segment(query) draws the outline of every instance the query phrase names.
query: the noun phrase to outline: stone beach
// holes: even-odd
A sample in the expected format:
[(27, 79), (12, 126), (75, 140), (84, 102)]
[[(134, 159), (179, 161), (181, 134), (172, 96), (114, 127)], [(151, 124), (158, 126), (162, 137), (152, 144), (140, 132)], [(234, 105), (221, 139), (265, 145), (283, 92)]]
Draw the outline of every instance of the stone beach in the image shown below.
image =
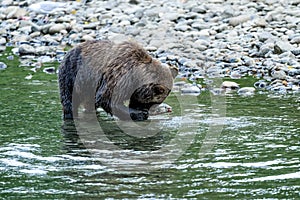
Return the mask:
[[(206, 88), (199, 85), (198, 80), (217, 77), (231, 79), (219, 87), (227, 90), (224, 84), (234, 84), (235, 80), (250, 76), (257, 78), (257, 82), (244, 88), (234, 87), (238, 94), (245, 96), (254, 94), (256, 90), (265, 90), (281, 94), (294, 93), (300, 92), (300, 0), (264, 0), (260, 1), (240, 0), (209, 0), (205, 1), (179, 0), (170, 1), (162, 0), (145, 1), (139, 0), (77, 1), (43, 1), (27, 0), (23, 1), (3, 0), (0, 4), (0, 54), (8, 47), (12, 47), (13, 54), (20, 56), (21, 66), (31, 66), (33, 74), (45, 62), (61, 61), (67, 50), (71, 47), (83, 41), (98, 39), (109, 39), (114, 41), (135, 40), (144, 46), (151, 54), (162, 62), (179, 66), (180, 72), (178, 79), (189, 80), (189, 84), (178, 84), (182, 93), (192, 94), (199, 93)], [(55, 73), (54, 67), (42, 70), (50, 74)], [(6, 69), (6, 63), (2, 62), (0, 67), (1, 71)]]

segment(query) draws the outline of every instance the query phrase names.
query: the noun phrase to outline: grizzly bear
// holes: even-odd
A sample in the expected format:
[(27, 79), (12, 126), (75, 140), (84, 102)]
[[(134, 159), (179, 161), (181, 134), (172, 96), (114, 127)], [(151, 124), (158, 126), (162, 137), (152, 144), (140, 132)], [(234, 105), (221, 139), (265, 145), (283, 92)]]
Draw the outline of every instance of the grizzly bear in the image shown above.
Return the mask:
[[(66, 55), (59, 68), (59, 87), (64, 119), (72, 119), (78, 116), (78, 108), (80, 104), (84, 105), (86, 111), (91, 112), (96, 111), (100, 106), (105, 112), (122, 120), (133, 120), (138, 121), (147, 120), (149, 115), (149, 109), (153, 106), (161, 104), (169, 94), (173, 85), (173, 80), (178, 73), (178, 69), (173, 66), (162, 65), (159, 61), (151, 57), (146, 50), (136, 43), (132, 41), (117, 43), (107, 40), (94, 40), (85, 42), (70, 50)], [(125, 104), (129, 101), (128, 105)]]

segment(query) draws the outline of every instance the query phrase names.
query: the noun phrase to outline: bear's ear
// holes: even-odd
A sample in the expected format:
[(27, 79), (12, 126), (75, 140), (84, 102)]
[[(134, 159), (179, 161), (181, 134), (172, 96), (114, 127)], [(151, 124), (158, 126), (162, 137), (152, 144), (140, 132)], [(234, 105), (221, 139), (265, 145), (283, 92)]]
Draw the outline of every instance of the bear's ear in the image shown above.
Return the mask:
[(173, 66), (169, 65), (169, 68), (171, 72), (173, 79), (175, 79), (175, 78), (178, 74), (179, 70), (176, 66), (172, 65)]
[(133, 53), (135, 55), (136, 59), (137, 59), (142, 62), (142, 63), (147, 64), (152, 62), (152, 59), (150, 55), (149, 55), (142, 49), (139, 50), (135, 49)]

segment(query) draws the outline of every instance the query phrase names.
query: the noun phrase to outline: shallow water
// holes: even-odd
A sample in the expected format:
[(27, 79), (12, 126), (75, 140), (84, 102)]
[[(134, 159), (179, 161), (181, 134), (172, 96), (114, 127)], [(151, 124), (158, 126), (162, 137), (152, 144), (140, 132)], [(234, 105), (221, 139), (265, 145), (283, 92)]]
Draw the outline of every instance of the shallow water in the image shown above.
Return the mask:
[[(150, 121), (137, 124), (131, 124), (115, 121), (103, 114), (98, 124), (83, 120), (76, 121), (75, 125), (70, 122), (63, 123), (61, 119), (61, 107), (59, 101), (56, 76), (45, 74), (41, 71), (34, 74), (31, 80), (24, 79), (31, 71), (26, 68), (18, 68), (13, 61), (6, 70), (0, 71), (0, 120), (1, 126), (0, 139), (0, 199), (83, 199), (126, 198), (133, 199), (140, 198), (165, 199), (169, 198), (220, 199), (268, 198), (277, 199), (285, 198), (296, 199), (300, 197), (300, 163), (299, 159), (300, 145), (299, 138), (300, 126), (299, 121), (300, 99), (299, 95), (280, 96), (263, 93), (248, 97), (237, 96), (235, 93), (226, 95), (226, 99), (204, 93), (197, 97), (173, 94), (166, 100), (173, 108), (173, 114), (167, 115), (153, 116)], [(244, 78), (241, 82), (246, 85), (250, 80)], [(225, 108), (226, 116), (219, 115)], [(221, 105), (225, 102), (226, 106)]]

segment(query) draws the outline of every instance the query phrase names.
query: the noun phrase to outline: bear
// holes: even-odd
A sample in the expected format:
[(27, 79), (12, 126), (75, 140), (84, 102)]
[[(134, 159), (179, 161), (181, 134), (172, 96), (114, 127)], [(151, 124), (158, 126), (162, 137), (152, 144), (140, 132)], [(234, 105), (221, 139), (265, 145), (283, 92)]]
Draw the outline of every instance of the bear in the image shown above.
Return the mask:
[(78, 107), (83, 103), (86, 112), (92, 112), (97, 110), (97, 108), (102, 108), (105, 112), (122, 120), (129, 120), (140, 121), (147, 120), (149, 116), (149, 109), (162, 103), (169, 94), (172, 88), (174, 79), (178, 73), (178, 67), (160, 63), (157, 59), (155, 59), (140, 45), (134, 41), (125, 41), (120, 43), (116, 43), (109, 40), (95, 40), (84, 42), (73, 48), (66, 54), (59, 67), (58, 78), (61, 102), (63, 109), (63, 120), (78, 118)]

